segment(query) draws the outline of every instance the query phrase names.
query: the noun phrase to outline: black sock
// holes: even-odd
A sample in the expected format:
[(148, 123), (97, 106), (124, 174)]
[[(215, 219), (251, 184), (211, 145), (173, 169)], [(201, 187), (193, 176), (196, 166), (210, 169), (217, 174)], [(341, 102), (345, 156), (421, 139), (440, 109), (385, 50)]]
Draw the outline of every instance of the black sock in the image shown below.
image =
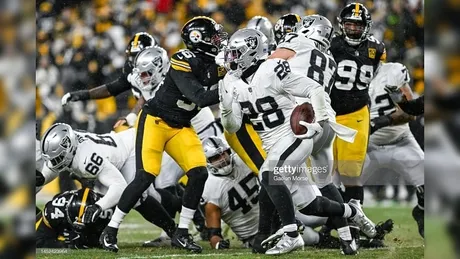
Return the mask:
[(269, 196), (265, 188), (262, 186), (259, 193), (258, 197), (259, 201), (259, 226), (258, 231), (260, 234), (264, 234), (268, 235), (271, 234), (271, 220), (272, 216), (276, 210), (274, 205)]
[(424, 210), (424, 185), (420, 185), (422, 186), (417, 186), (416, 189), (416, 193), (417, 197), (418, 205), (420, 209)]
[(123, 212), (127, 214), (134, 206), (142, 195), (142, 194), (150, 185), (155, 180), (155, 176), (144, 171), (144, 170), (140, 170), (136, 172), (134, 180), (125, 188), (117, 206)]
[(295, 214), (294, 208), (290, 191), (287, 187), (283, 182), (274, 183), (270, 184), (268, 179), (273, 179), (273, 172), (262, 172), (262, 179), (261, 183), (265, 188), (269, 196), (280, 216), (282, 222), (284, 226), (296, 223)]
[(349, 203), (350, 199), (355, 199), (360, 201), (361, 205), (363, 204), (364, 200), (364, 190), (362, 186), (347, 186), (345, 190), (345, 194), (344, 201)]
[(156, 225), (161, 228), (170, 236), (175, 231), (176, 225), (174, 221), (163, 207), (157, 200), (150, 196), (149, 195), (136, 209), (146, 220)]
[[(332, 201), (335, 201), (341, 204), (345, 203), (344, 202), (342, 197), (338, 189), (332, 183), (320, 189), (321, 192), (324, 197), (328, 198)], [(347, 220), (345, 218), (341, 217), (329, 217), (328, 221), (325, 225), (330, 224), (331, 227), (335, 229), (341, 228), (347, 226), (348, 226)]]
[(191, 209), (196, 210), (199, 204), (204, 188), (206, 180), (207, 180), (208, 174), (206, 167), (197, 167), (190, 170), (187, 173), (188, 179), (189, 177), (188, 183), (184, 191), (184, 194), (182, 198), (182, 205), (187, 208)]
[(294, 238), (298, 236), (300, 234), (296, 231), (291, 231), (293, 232), (285, 232), (288, 236)]
[[(172, 218), (175, 218), (176, 213), (180, 211), (181, 207), (181, 200), (179, 196), (175, 195), (168, 190), (164, 189), (157, 189), (157, 192), (160, 194), (161, 198), (161, 204), (168, 213)], [(175, 186), (174, 189), (175, 191)]]

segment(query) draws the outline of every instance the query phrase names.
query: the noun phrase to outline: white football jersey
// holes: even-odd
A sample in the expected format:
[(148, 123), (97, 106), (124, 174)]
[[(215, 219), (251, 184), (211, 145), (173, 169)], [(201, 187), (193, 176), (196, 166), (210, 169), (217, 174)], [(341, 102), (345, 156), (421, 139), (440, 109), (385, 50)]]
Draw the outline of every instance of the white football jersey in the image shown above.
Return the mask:
[(72, 172), (79, 176), (79, 177), (93, 179), (105, 168), (106, 163), (110, 163), (119, 170), (121, 169), (129, 157), (133, 154), (135, 141), (134, 138), (135, 134), (134, 133), (135, 129), (133, 128), (118, 133), (98, 134), (76, 131), (76, 133), (79, 137), (79, 144), (73, 161), (71, 166)]
[[(40, 141), (36, 140), (36, 171), (40, 172), (41, 173), (43, 169), (44, 163), (44, 162), (41, 151), (40, 146)], [(42, 186), (35, 188), (37, 194), (42, 188)]]
[(317, 87), (317, 83), (300, 74), (292, 73), (288, 62), (281, 59), (269, 59), (263, 62), (248, 83), (227, 73), (226, 77), (233, 77), (226, 79), (231, 82), (235, 89), (237, 96), (237, 100), (240, 104), (242, 113), (247, 115), (251, 121), (255, 131), (257, 131), (263, 143), (263, 148), (267, 151), (278, 141), (280, 137), (287, 134), (291, 134), (290, 119), (291, 114), (296, 105), (296, 103), (294, 95), (307, 97), (311, 87)]
[(231, 176), (215, 176), (210, 173), (205, 185), (202, 197), (205, 203), (209, 202), (217, 206), (221, 209), (221, 218), (232, 230), (237, 236), (241, 240), (254, 236), (258, 230), (259, 210), (258, 199), (259, 187), (257, 177), (244, 163), (236, 154), (234, 157), (234, 168)]
[[(334, 75), (337, 69), (337, 65), (329, 51), (325, 53), (320, 50), (317, 45), (318, 43), (299, 34), (295, 33), (288, 33), (284, 38), (284, 39), (276, 48), (285, 48), (293, 51), (297, 54), (292, 58), (288, 60), (292, 71), (295, 73), (303, 74), (317, 82), (324, 87), (325, 91), (328, 94), (325, 95), (328, 114), (331, 118), (335, 116), (335, 112), (330, 105), (331, 101), (329, 96), (331, 88), (334, 82)], [(296, 97), (296, 101), (300, 104), (306, 102), (310, 102), (309, 98), (304, 98)]]
[[(371, 119), (390, 114), (396, 111), (396, 108), (391, 98), (385, 90), (385, 86), (389, 85), (394, 86), (398, 86), (398, 89), (405, 84), (410, 82), (410, 79), (407, 68), (402, 64), (398, 63), (383, 63), (376, 72), (375, 76), (371, 82), (369, 89), (369, 94), (371, 101), (370, 113)], [(378, 145), (383, 145), (391, 143), (406, 134), (411, 134), (408, 123), (403, 124), (403, 125), (389, 126), (381, 128), (374, 132), (370, 137), (371, 142)]]

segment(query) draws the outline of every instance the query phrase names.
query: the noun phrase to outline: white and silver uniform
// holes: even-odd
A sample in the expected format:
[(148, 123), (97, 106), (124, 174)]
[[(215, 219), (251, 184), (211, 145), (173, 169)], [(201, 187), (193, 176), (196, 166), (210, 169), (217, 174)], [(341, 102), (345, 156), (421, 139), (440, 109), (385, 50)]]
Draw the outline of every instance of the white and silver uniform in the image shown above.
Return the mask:
[[(288, 61), (280, 59), (269, 59), (263, 62), (248, 84), (228, 73), (224, 79), (224, 85), (232, 85), (237, 104), (234, 100), (232, 113), (223, 115), (222, 120), (225, 127), (231, 133), (237, 131), (241, 125), (243, 113), (248, 115), (262, 141), (264, 149), (267, 153), (267, 157), (259, 172), (273, 172), (279, 176), (280, 181), (285, 181), (287, 185), (293, 185), (288, 182), (294, 178), (282, 177), (293, 173), (285, 171), (279, 174), (281, 168), (297, 168), (305, 164), (306, 159), (312, 152), (314, 139), (318, 142), (322, 137), (303, 140), (295, 137), (290, 125), (290, 117), (293, 110), (296, 105), (295, 96), (316, 98), (324, 93), (321, 85), (303, 75), (291, 72)], [(306, 205), (316, 197), (311, 184), (306, 184), (307, 190), (302, 190), (303, 194), (309, 196)]]
[[(209, 107), (206, 107), (201, 109), (199, 113), (191, 120), (191, 124), (197, 133), (201, 141), (202, 140), (211, 136), (222, 136), (223, 132), (217, 125), (214, 115)], [(162, 158), (161, 170), (159, 175), (155, 178), (155, 188), (161, 189), (172, 186), (174, 186), (185, 173), (175, 161), (164, 151)], [(152, 99), (159, 87), (155, 87), (150, 89), (146, 89), (137, 85), (136, 80), (133, 80), (132, 74), (128, 75), (128, 81), (133, 85), (132, 89), (133, 95), (137, 98), (143, 97), (146, 100)]]
[[(244, 240), (254, 236), (258, 232), (259, 210), (258, 201), (257, 197), (259, 190), (258, 182), (255, 175), (239, 157), (235, 153), (234, 158), (234, 167), (232, 173), (228, 176), (217, 176), (210, 174), (206, 182), (202, 197), (205, 203), (209, 202), (217, 206), (221, 209), (221, 218), (232, 230), (240, 240)], [(309, 183), (304, 181), (301, 185), (299, 181), (290, 181), (286, 183), (291, 192), (294, 205), (296, 210), (300, 210), (307, 206), (312, 200), (312, 197), (321, 196), (321, 193), (316, 185), (312, 185), (313, 194), (309, 195), (302, 191), (303, 185)], [(297, 211), (295, 216), (306, 225), (314, 228), (325, 224), (328, 218), (305, 215)]]
[[(408, 123), (401, 125), (383, 127), (374, 132), (370, 137), (366, 160), (363, 172), (363, 182), (369, 184), (380, 184), (378, 177), (371, 178), (372, 175), (380, 170), (391, 170), (400, 174), (412, 185), (417, 186), (424, 184), (424, 153), (416, 141), (410, 130)], [(380, 66), (376, 74), (369, 87), (369, 93), (371, 100), (371, 105), (370, 109), (371, 119), (390, 114), (397, 110), (391, 99), (384, 88), (388, 85), (401, 87), (409, 83), (410, 80), (406, 66), (399, 63), (385, 63)]]
[[(43, 168), (44, 164), (44, 159), (43, 159), (40, 147), (40, 141), (36, 140), (36, 171), (42, 173)], [(37, 193), (41, 190), (43, 186), (40, 186), (35, 188), (36, 192)]]
[(205, 203), (212, 203), (221, 209), (221, 218), (232, 230), (240, 240), (244, 240), (254, 236), (258, 231), (259, 210), (258, 197), (259, 187), (257, 177), (244, 163), (236, 154), (234, 157), (234, 165), (232, 173), (228, 176), (216, 176), (210, 173), (206, 182), (202, 196)]
[[(329, 94), (331, 87), (334, 82), (334, 76), (337, 66), (331, 54), (322, 52), (318, 47), (318, 43), (298, 33), (288, 33), (285, 37), (283, 42), (280, 43), (277, 48), (283, 48), (292, 50), (296, 53), (294, 57), (288, 60), (292, 71), (295, 73), (303, 74), (317, 82), (324, 87), (325, 94), (324, 94), (327, 117), (329, 121), (335, 122), (336, 112), (332, 109)], [(311, 155), (312, 169), (327, 168), (326, 172), (313, 175), (313, 179), (317, 185), (321, 188), (333, 182), (331, 178), (333, 167), (333, 149), (332, 147), (335, 136), (335, 134), (326, 123), (323, 134), (328, 134), (328, 137), (323, 139), (320, 144), (316, 142)], [(298, 104), (311, 101), (307, 98), (297, 97), (296, 100)]]

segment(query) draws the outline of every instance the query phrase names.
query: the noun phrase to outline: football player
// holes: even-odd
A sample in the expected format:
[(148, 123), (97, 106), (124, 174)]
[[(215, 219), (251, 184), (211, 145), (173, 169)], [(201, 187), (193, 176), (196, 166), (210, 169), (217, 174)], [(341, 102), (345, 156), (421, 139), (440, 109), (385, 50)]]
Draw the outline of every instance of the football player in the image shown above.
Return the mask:
[[(104, 210), (114, 207), (118, 202), (122, 193), (126, 186), (134, 178), (135, 170), (134, 141), (134, 128), (118, 133), (98, 135), (86, 132), (76, 132), (67, 124), (58, 123), (51, 126), (46, 132), (41, 141), (41, 150), (45, 163), (42, 172), (44, 185), (55, 178), (63, 170), (69, 170), (76, 178), (95, 181), (96, 191), (105, 195), (94, 204), (85, 207), (81, 217), (77, 220), (77, 224), (89, 224), (95, 221)], [(147, 220), (157, 225), (163, 229), (170, 235), (176, 230), (174, 221), (159, 202), (160, 197), (152, 185), (147, 192), (143, 193), (143, 198), (136, 202), (136, 210)]]
[[(340, 174), (340, 179), (346, 188), (344, 198), (345, 202), (351, 199), (359, 200), (363, 204), (364, 197), (362, 183), (359, 181), (365, 159), (368, 143), (370, 123), (368, 87), (380, 62), (385, 61), (386, 57), (385, 46), (370, 34), (372, 24), (371, 15), (364, 5), (359, 3), (351, 3), (342, 9), (337, 19), (341, 34), (332, 38), (330, 50), (337, 65), (337, 75), (330, 94), (332, 107), (337, 115), (335, 121), (358, 131), (355, 140), (352, 144), (337, 137), (334, 142), (334, 158), (336, 171)], [(358, 238), (359, 232), (355, 226), (350, 226), (354, 237)]]
[[(290, 191), (283, 181), (279, 181), (275, 184), (268, 184), (273, 178), (274, 171), (281, 166), (288, 166), (295, 167), (304, 163), (312, 151), (314, 142), (324, 142), (330, 133), (323, 134), (323, 129), (319, 122), (324, 124), (327, 119), (324, 91), (318, 83), (302, 75), (292, 73), (287, 61), (280, 59), (270, 59), (266, 61), (268, 55), (266, 38), (261, 32), (251, 29), (242, 29), (233, 34), (225, 51), (225, 67), (230, 71), (219, 85), (221, 100), (220, 106), (223, 125), (229, 133), (234, 133), (242, 126), (242, 113), (249, 116), (263, 143), (263, 148), (268, 151), (268, 155), (260, 170), (259, 178), (263, 188), (265, 188), (280, 216), (283, 226), (282, 237), (276, 246), (266, 251), (266, 254), (281, 254), (290, 252), (303, 246), (304, 242), (298, 233)], [(315, 108), (316, 122), (310, 124), (302, 121), (301, 124), (308, 129), (304, 135), (294, 135), (290, 129), (289, 118), (296, 104), (293, 96), (310, 97)], [(353, 201), (346, 205), (335, 203), (338, 207), (336, 212), (342, 211), (344, 217), (356, 216), (364, 231), (371, 234), (376, 231), (373, 224), (363, 215), (359, 205)], [(311, 194), (313, 205), (320, 215), (323, 211), (319, 209), (332, 207), (319, 205), (322, 201), (333, 203), (326, 199), (317, 199)]]
[[(370, 115), (371, 113), (371, 133), (367, 155), (368, 157), (365, 164), (362, 179), (364, 184), (372, 175), (381, 169), (386, 168), (390, 166), (392, 170), (400, 174), (412, 185), (416, 187), (416, 192), (418, 203), (413, 209), (412, 214), (418, 225), (420, 235), (424, 237), (424, 153), (418, 144), (411, 132), (408, 123), (416, 118), (414, 116), (407, 114), (394, 104), (391, 98), (384, 88), (390, 87), (398, 89), (408, 101), (413, 99), (411, 88), (409, 85), (410, 79), (408, 70), (403, 64), (397, 63), (387, 63), (381, 65), (376, 72), (376, 74), (369, 87), (369, 93), (371, 100)], [(373, 185), (378, 183), (368, 183)]]
[(100, 248), (98, 239), (103, 230), (108, 223), (113, 212), (114, 207), (103, 211), (94, 222), (84, 225), (76, 223), (83, 218), (83, 213), (86, 207), (95, 205), (96, 202), (101, 199), (102, 195), (88, 188), (77, 190), (69, 191), (55, 195), (52, 200), (45, 204), (42, 216), (36, 220), (36, 248), (70, 248), (75, 249)]
[(221, 26), (212, 19), (204, 16), (199, 16), (193, 18), (184, 25), (181, 32), (182, 38), (187, 48), (176, 52), (171, 58), (171, 68), (168, 72), (164, 81), (152, 99), (148, 100), (139, 114), (137, 123), (136, 146), (137, 171), (135, 179), (128, 186), (123, 193), (111, 221), (100, 237), (100, 241), (104, 243), (104, 248), (114, 252), (118, 252), (117, 239), (117, 234), (120, 223), (146, 189), (154, 182), (160, 171), (163, 152), (165, 151), (178, 163), (189, 178), (183, 197), (178, 229), (171, 240), (172, 246), (200, 253), (203, 248), (195, 243), (189, 234), (188, 229), (199, 203), (208, 174), (206, 168), (206, 159), (199, 139), (190, 122), (192, 118), (196, 116), (200, 108), (219, 103), (218, 90), (207, 90), (203, 87), (216, 85), (225, 73), (225, 69), (216, 65), (215, 58), (227, 37)]
[(297, 23), (300, 21), (301, 17), (299, 15), (292, 13), (288, 13), (290, 14), (286, 14), (279, 18), (274, 27), (275, 40), (278, 45), (279, 43), (284, 36), (288, 33), (293, 32), (293, 30)]
[[(82, 101), (96, 99), (103, 99), (112, 96), (116, 96), (135, 87), (128, 82), (128, 76), (132, 71), (134, 64), (134, 60), (137, 54), (146, 47), (154, 46), (158, 45), (154, 38), (149, 34), (145, 32), (138, 32), (133, 36), (128, 45), (125, 52), (126, 54), (126, 60), (121, 75), (115, 80), (109, 83), (87, 90), (81, 90), (67, 93), (63, 96), (61, 101), (63, 106), (67, 105), (70, 102)], [(133, 126), (136, 120), (138, 112), (145, 101), (138, 93), (138, 102), (130, 114), (129, 114), (124, 118), (119, 120), (114, 126), (114, 128), (124, 124), (131, 126)], [(134, 92), (140, 93), (142, 89), (133, 89)]]
[[(336, 72), (337, 66), (329, 51), (331, 38), (333, 33), (333, 28), (331, 23), (326, 17), (319, 15), (311, 15), (300, 18), (302, 19), (298, 22), (291, 33), (287, 33), (279, 43), (277, 49), (269, 58), (281, 58), (288, 61), (293, 72), (304, 74), (322, 85), (325, 92), (324, 97), (326, 101), (328, 118), (331, 121), (335, 121), (335, 113), (330, 104), (330, 100), (329, 95), (331, 87), (334, 82), (334, 75)], [(332, 147), (335, 133), (330, 131), (331, 135), (321, 148), (312, 152), (310, 159), (313, 168), (327, 168), (327, 173), (313, 174), (315, 182), (324, 196), (343, 204), (343, 200), (339, 192), (332, 182), (333, 160), (334, 160)], [(346, 220), (340, 217), (331, 218), (333, 226), (337, 229), (340, 236), (344, 243), (343, 252), (346, 254), (355, 254), (356, 250), (353, 240), (345, 240), (351, 236), (349, 228)], [(301, 104), (308, 100), (301, 98), (297, 98), (297, 103)]]
[(259, 30), (261, 32), (267, 37), (268, 41), (269, 51), (273, 51), (276, 47), (275, 35), (274, 34), (273, 26), (269, 19), (267, 17), (261, 16), (255, 16), (249, 20), (246, 26), (246, 28)]

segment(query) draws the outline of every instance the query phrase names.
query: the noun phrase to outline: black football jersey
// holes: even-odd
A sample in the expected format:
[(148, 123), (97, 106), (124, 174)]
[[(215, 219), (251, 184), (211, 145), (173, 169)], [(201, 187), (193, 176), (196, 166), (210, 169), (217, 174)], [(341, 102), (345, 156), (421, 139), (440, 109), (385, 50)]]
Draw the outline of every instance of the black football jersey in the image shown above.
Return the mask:
[(370, 83), (373, 78), (380, 61), (386, 61), (386, 52), (384, 44), (378, 41), (372, 36), (357, 46), (352, 46), (347, 43), (341, 35), (332, 38), (330, 50), (337, 64), (337, 69), (335, 81), (330, 94), (332, 108), (336, 111), (337, 115), (341, 115), (350, 113), (356, 111), (369, 104), (370, 101), (368, 93), (368, 88)]
[(217, 84), (219, 80), (224, 77), (226, 70), (221, 66), (216, 65), (214, 58), (202, 54), (190, 52), (192, 51), (185, 49), (177, 52), (171, 57), (171, 66), (162, 84), (159, 88), (154, 97), (147, 102), (144, 109), (148, 114), (159, 117), (163, 120), (170, 126), (175, 128), (190, 127), (190, 120), (198, 113), (200, 108), (219, 103), (218, 89), (210, 90), (208, 89)]

